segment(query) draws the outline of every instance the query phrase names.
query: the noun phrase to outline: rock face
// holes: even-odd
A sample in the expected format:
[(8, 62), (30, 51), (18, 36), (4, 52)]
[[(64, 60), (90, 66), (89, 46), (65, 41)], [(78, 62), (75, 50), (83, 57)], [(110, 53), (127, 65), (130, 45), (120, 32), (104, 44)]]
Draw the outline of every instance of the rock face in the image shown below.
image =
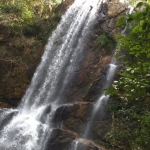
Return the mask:
[(69, 118), (70, 114), (71, 113), (75, 111), (80, 108), (80, 105), (78, 104), (66, 104), (68, 105), (63, 105), (58, 108), (55, 113), (54, 116), (53, 120), (54, 122), (61, 121), (65, 120)]
[(71, 150), (75, 145), (75, 143), (77, 143), (76, 148), (76, 150), (102, 150), (102, 148), (96, 145), (92, 142), (87, 140), (81, 139), (78, 138), (77, 134), (71, 131), (66, 130), (62, 129), (53, 129), (52, 133), (51, 131), (51, 136), (49, 138), (48, 143), (46, 147), (46, 148), (43, 149), (48, 150)]
[(103, 13), (101, 10), (100, 15), (101, 16), (103, 16), (102, 20), (99, 20), (99, 22), (101, 23), (100, 27), (101, 25), (101, 29), (114, 35), (115, 34), (121, 33), (120, 32), (120, 28), (116, 27), (116, 23), (118, 19), (120, 14), (125, 12), (128, 8), (128, 5), (124, 3), (121, 3), (120, 0), (110, 0), (110, 1), (105, 3), (104, 6), (107, 7), (107, 12)]
[(3, 102), (0, 102), (0, 108), (11, 108), (11, 106), (10, 105)]
[(91, 86), (88, 91), (83, 98), (84, 101), (89, 101), (91, 102), (96, 101), (103, 91), (102, 87), (103, 89), (103, 84), (105, 83), (106, 79), (107, 72), (109, 67), (107, 64), (102, 70), (100, 75), (97, 80), (95, 80)]
[(93, 107), (93, 104), (89, 102), (78, 102), (78, 103), (67, 105), (60, 106), (56, 111), (53, 119), (54, 123), (57, 125), (61, 124), (63, 121), (63, 127), (66, 129), (72, 130), (72, 131), (76, 132), (81, 135), (82, 134), (83, 134), (84, 129), (86, 125), (88, 118)]
[(112, 17), (113, 18), (117, 16), (123, 12), (127, 9), (128, 5), (120, 2), (120, 0), (109, 0), (111, 1), (107, 3), (108, 10), (107, 15), (108, 13), (108, 17)]
[(91, 103), (86, 103), (82, 102), (80, 103), (79, 104), (79, 110), (78, 108), (75, 112), (74, 110), (72, 113), (71, 112), (68, 118), (64, 123), (65, 127), (76, 132), (81, 135), (82, 134), (84, 130), (88, 119), (91, 111), (93, 107), (93, 104)]
[(48, 141), (48, 145), (46, 146), (45, 150), (69, 150), (70, 146), (70, 143), (77, 138), (77, 134), (76, 134), (73, 132), (67, 130), (59, 129), (53, 129), (53, 130), (50, 137)]
[[(78, 102), (78, 103), (66, 105), (63, 105), (58, 108), (57, 109), (54, 115), (53, 120), (55, 126), (60, 127), (60, 126), (67, 130), (75, 132), (81, 137), (83, 136), (87, 123), (91, 118), (91, 112), (93, 109), (93, 103), (89, 102)], [(102, 140), (104, 135), (105, 135), (109, 128), (111, 124), (110, 121), (110, 117), (109, 113), (105, 112), (105, 114), (103, 109), (99, 111), (99, 112), (95, 117), (93, 124), (91, 128), (91, 132), (89, 134), (89, 138), (91, 138), (96, 141), (97, 139)]]
[(31, 37), (29, 42), (29, 40), (23, 41), (17, 37), (9, 37), (6, 42), (1, 42), (0, 40), (0, 54), (2, 55), (0, 61), (0, 73), (1, 71), (0, 78), (0, 102), (4, 102), (12, 107), (16, 107), (19, 103), (29, 84), (29, 82), (33, 74), (33, 73), (41, 58), (40, 58), (42, 54), (43, 51), (42, 44), (40, 44), (32, 38)]
[(78, 140), (77, 150), (102, 150), (102, 148), (98, 147), (92, 142), (87, 140), (81, 139)]
[(11, 119), (19, 112), (17, 110), (13, 110), (13, 111), (6, 109), (0, 109), (0, 130), (2, 130), (5, 126), (6, 125), (11, 121)]

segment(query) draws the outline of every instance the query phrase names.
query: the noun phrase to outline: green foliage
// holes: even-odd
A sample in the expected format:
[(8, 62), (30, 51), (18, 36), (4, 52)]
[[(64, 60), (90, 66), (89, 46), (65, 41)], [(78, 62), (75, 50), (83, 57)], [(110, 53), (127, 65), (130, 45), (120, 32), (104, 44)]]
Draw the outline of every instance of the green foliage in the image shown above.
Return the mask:
[[(112, 87), (107, 90), (108, 93), (111, 94), (114, 100), (113, 102), (109, 104), (108, 108), (112, 114), (114, 114), (112, 129), (107, 135), (106, 138), (112, 145), (113, 149), (128, 149), (133, 150), (137, 149), (146, 150), (150, 149), (150, 143), (149, 145), (150, 137), (150, 130), (149, 132), (150, 124), (150, 81), (150, 61), (149, 63), (150, 57), (150, 23), (149, 19), (150, 13), (150, 5), (146, 3), (138, 3), (137, 7), (145, 6), (145, 9), (129, 15), (121, 19), (123, 23), (131, 26), (131, 29), (128, 30), (126, 36), (118, 36), (118, 45), (120, 49), (124, 51), (124, 56), (123, 63), (126, 67), (126, 69), (120, 71), (119, 73), (121, 77), (119, 81), (115, 81)], [(121, 25), (121, 21), (119, 21), (118, 25)]]
[(15, 35), (18, 36), (32, 37), (36, 37), (38, 41), (39, 40), (42, 41), (45, 43), (47, 38), (51, 34), (52, 30), (56, 27), (57, 23), (60, 21), (60, 17), (61, 15), (56, 12), (55, 11), (56, 8), (60, 2), (61, 1), (55, 0), (50, 1), (30, 0), (23, 0), (25, 1), (19, 0), (16, 0), (14, 1), (5, 2), (5, 1), (0, 2), (0, 26), (4, 26), (7, 27), (8, 32), (10, 28), (14, 31)]
[(32, 24), (26, 25), (23, 29), (23, 33), (26, 37), (30, 37), (34, 36), (35, 37), (39, 35), (42, 30), (42, 27), (39, 25), (34, 23)]
[(142, 2), (150, 2), (150, 0), (128, 0), (129, 4), (135, 7), (137, 4), (140, 6)]
[(0, 7), (1, 13), (14, 14), (18, 14), (22, 12), (22, 10), (18, 7), (16, 5), (10, 4), (8, 5), (0, 4)]
[(112, 52), (112, 51), (115, 47), (116, 43), (114, 39), (111, 35), (104, 33), (99, 35), (96, 43), (96, 47), (101, 48), (99, 49), (105, 48), (108, 52), (108, 53)]

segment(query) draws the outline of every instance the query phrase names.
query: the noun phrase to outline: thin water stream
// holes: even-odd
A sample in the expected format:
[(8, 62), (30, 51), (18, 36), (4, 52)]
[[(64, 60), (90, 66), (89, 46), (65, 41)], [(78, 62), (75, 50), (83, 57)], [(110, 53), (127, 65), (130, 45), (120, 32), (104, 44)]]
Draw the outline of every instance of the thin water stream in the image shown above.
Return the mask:
[(103, 90), (102, 94), (100, 95), (98, 100), (96, 102), (92, 111), (91, 115), (90, 120), (87, 125), (85, 129), (85, 131), (83, 137), (83, 138), (87, 139), (90, 132), (91, 128), (93, 124), (93, 122), (97, 113), (99, 113), (100, 109), (101, 111), (104, 106), (103, 107), (104, 102), (106, 105), (108, 98), (109, 100), (109, 95), (105, 95), (105, 89), (106, 89), (111, 86), (112, 83), (117, 70), (117, 66), (116, 65), (111, 63), (110, 65), (109, 63), (109, 67), (107, 73), (106, 78), (105, 80), (102, 88)]

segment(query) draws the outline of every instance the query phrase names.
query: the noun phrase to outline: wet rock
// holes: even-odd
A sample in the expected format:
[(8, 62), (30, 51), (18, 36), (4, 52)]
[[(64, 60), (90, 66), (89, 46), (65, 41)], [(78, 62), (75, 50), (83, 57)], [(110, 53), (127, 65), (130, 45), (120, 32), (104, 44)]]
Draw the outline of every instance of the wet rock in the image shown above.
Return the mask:
[(97, 18), (98, 22), (100, 23), (107, 20), (108, 18), (108, 16), (102, 13), (99, 13), (98, 17)]
[(67, 120), (64, 121), (64, 124), (67, 129), (72, 130), (76, 132), (81, 135), (82, 135), (84, 130), (86, 126), (86, 124), (88, 120), (90, 113), (91, 115), (91, 111), (93, 108), (93, 104), (88, 102), (80, 102), (82, 103), (77, 103), (79, 104), (79, 108), (71, 113), (70, 114)]
[(53, 130), (50, 137), (48, 141), (48, 143), (45, 149), (46, 150), (70, 150), (70, 146), (72, 141), (76, 139), (78, 137), (76, 133), (66, 130), (60, 129), (53, 129)]
[(106, 133), (110, 130), (111, 126), (111, 120), (109, 117), (101, 120), (96, 120), (94, 121), (92, 126), (91, 129), (90, 133), (89, 134), (89, 138), (96, 142), (97, 143), (100, 141), (105, 141), (104, 136), (105, 138)]
[(109, 12), (107, 12), (109, 17), (114, 17), (118, 15), (127, 9), (128, 5), (124, 3), (121, 3), (120, 0), (111, 0), (111, 1), (107, 3), (108, 11)]
[[(106, 7), (108, 8), (103, 10), (105, 10), (105, 14), (102, 12), (101, 11), (98, 17), (98, 21), (100, 24), (100, 26), (103, 31), (112, 33), (113, 35), (117, 33), (120, 33), (120, 31), (118, 27), (116, 27), (116, 23), (120, 14), (126, 11), (128, 8), (127, 4), (123, 3), (122, 3), (118, 0), (112, 0), (105, 3), (106, 6), (105, 7)], [(103, 3), (103, 8), (104, 6), (104, 5)], [(106, 12), (107, 10), (107, 14)]]
[(57, 109), (55, 113), (53, 118), (54, 122), (58, 121), (62, 121), (68, 119), (69, 116), (72, 112), (77, 110), (78, 108), (79, 110), (80, 105), (78, 104), (65, 104), (67, 105), (63, 105), (58, 108)]
[(47, 105), (45, 109), (40, 116), (39, 119), (40, 122), (45, 123), (45, 121), (47, 117), (47, 116), (51, 111), (51, 105)]
[(84, 101), (92, 102), (97, 100), (101, 94), (102, 93), (104, 84), (106, 80), (107, 71), (109, 67), (110, 66), (106, 65), (101, 72), (101, 73), (99, 77), (96, 81), (94, 81), (90, 88), (83, 98)]
[(8, 104), (3, 102), (0, 102), (0, 108), (10, 108), (12, 107)]
[(103, 50), (92, 49), (93, 50), (89, 50), (87, 53), (85, 61), (79, 75), (74, 85), (74, 87), (69, 96), (68, 101), (71, 102), (81, 101), (83, 96), (86, 94), (94, 82), (99, 78), (99, 74), (100, 74), (102, 69), (106, 64), (110, 63), (111, 60), (111, 56), (107, 55), (106, 56), (106, 51), (102, 49)]
[(64, 124), (67, 129), (71, 130), (80, 134), (82, 133), (80, 132), (83, 132), (86, 126), (85, 125), (80, 119), (71, 117), (65, 121)]
[(29, 78), (32, 78), (39, 64), (39, 62), (38, 62), (34, 64), (31, 64), (29, 67), (28, 74), (27, 74)]
[(6, 125), (10, 122), (13, 117), (18, 113), (18, 110), (14, 110), (10, 109), (11, 110), (7, 109), (0, 109), (0, 130), (2, 130), (5, 126)]
[(79, 109), (78, 109), (75, 111), (71, 113), (71, 116), (75, 118), (78, 118), (82, 120), (87, 120), (84, 118), (87, 118), (89, 114), (91, 109), (93, 108), (93, 104), (88, 102), (80, 102), (79, 105), (80, 106)]
[(77, 150), (103, 150), (101, 148), (96, 146), (93, 142), (87, 140), (81, 139), (78, 140)]
[(93, 104), (89, 102), (77, 102), (79, 103), (64, 105), (59, 107), (56, 111), (53, 118), (54, 124), (57, 125), (61, 124), (63, 122), (64, 129), (65, 128), (71, 130), (72, 130), (78, 133), (83, 132), (86, 125), (86, 123), (90, 114), (91, 111), (93, 107)]
[(107, 3), (104, 3), (102, 2), (99, 9), (99, 13), (107, 14), (108, 8)]

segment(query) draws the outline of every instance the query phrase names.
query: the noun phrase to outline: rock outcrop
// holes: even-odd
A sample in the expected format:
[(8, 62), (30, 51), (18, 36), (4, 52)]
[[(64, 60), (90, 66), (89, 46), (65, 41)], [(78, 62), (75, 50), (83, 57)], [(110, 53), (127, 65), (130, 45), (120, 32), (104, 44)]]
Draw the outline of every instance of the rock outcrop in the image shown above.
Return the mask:
[(99, 147), (92, 142), (87, 140), (81, 139), (76, 140), (78, 141), (77, 149), (82, 150), (104, 150), (100, 147)]
[(45, 149), (46, 150), (69, 150), (71, 145), (70, 145), (72, 142), (74, 140), (78, 137), (76, 133), (66, 130), (60, 129), (53, 129), (53, 132), (52, 130), (51, 135), (48, 141), (48, 143)]
[(75, 132), (79, 134), (79, 135), (83, 134), (84, 129), (86, 126), (86, 124), (88, 120), (90, 113), (93, 107), (93, 104), (89, 102), (77, 102), (79, 103), (64, 105), (60, 106), (56, 111), (54, 115), (54, 116), (53, 120), (56, 125), (58, 125), (62, 123), (63, 121), (63, 128), (74, 131)]
[(128, 8), (128, 5), (124, 3), (121, 3), (120, 0), (110, 0), (110, 1), (105, 3), (104, 6), (105, 7), (107, 8), (107, 12), (104, 13), (101, 9), (100, 14), (100, 16), (104, 16), (100, 19), (99, 18), (99, 23), (102, 25), (100, 25), (102, 30), (105, 30), (103, 31), (108, 32), (114, 35), (117, 34), (121, 33), (120, 32), (120, 28), (118, 27), (116, 27), (116, 23), (118, 19), (120, 14), (124, 13)]
[(6, 125), (10, 122), (13, 117), (18, 113), (18, 110), (14, 110), (4, 109), (0, 109), (0, 130), (2, 130), (5, 126)]
[(62, 129), (53, 129), (47, 143), (48, 143), (44, 149), (47, 150), (70, 150), (74, 148), (72, 147), (76, 147), (77, 150), (102, 150), (104, 149), (97, 145), (96, 146), (93, 142), (83, 139), (79, 138), (77, 134), (71, 131)]

